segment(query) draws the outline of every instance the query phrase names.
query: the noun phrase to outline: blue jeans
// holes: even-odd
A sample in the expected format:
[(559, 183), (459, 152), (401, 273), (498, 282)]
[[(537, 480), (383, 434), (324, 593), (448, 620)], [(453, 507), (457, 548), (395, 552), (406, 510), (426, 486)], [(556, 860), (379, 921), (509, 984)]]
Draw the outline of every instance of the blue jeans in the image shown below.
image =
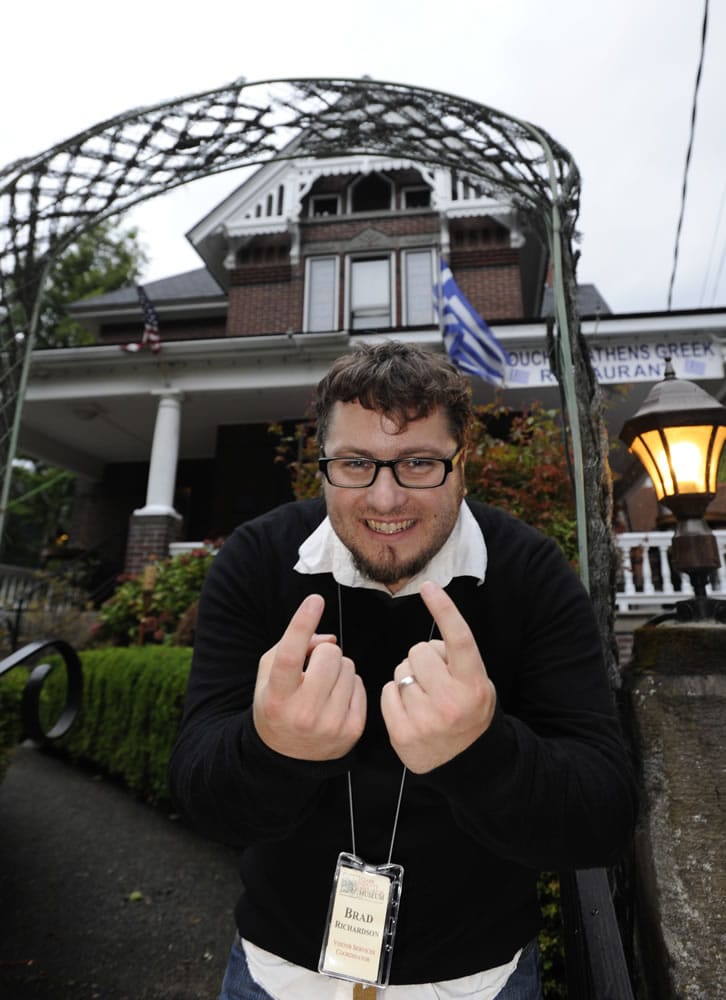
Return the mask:
[[(243, 948), (237, 939), (233, 945), (223, 982), (219, 1000), (274, 1000), (271, 996), (256, 983), (250, 974)], [(525, 948), (514, 972), (503, 989), (497, 996), (497, 1000), (542, 1000), (539, 967), (539, 950), (535, 939)], [(381, 991), (384, 998), (386, 991)]]

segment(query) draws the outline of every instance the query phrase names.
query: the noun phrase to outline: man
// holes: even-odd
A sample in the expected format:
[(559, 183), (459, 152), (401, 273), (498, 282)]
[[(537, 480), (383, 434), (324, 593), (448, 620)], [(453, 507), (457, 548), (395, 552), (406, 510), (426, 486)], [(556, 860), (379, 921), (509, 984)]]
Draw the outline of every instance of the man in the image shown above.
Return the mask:
[(389, 342), (339, 358), (317, 388), (317, 415), (324, 499), (288, 504), (236, 529), (216, 558), (202, 594), (184, 721), (170, 767), (173, 792), (182, 809), (209, 834), (242, 847), (243, 894), (236, 909), (238, 932), (223, 985), (221, 999), (337, 1000), (381, 996), (397, 1000), (466, 997), (532, 1000), (540, 996), (535, 939), (540, 921), (535, 882), (539, 870), (608, 865), (619, 856), (634, 823), (635, 794), (609, 692), (589, 599), (554, 542), (501, 511), (463, 500), (465, 455), (471, 412), (469, 385), (445, 357), (408, 345)]

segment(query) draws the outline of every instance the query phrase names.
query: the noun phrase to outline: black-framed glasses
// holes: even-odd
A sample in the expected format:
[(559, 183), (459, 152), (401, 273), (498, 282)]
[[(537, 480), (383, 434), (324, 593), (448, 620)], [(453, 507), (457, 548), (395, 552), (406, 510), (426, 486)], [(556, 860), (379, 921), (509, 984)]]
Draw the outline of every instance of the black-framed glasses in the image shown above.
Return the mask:
[(318, 461), (319, 468), (331, 485), (343, 488), (365, 488), (373, 485), (381, 468), (390, 468), (397, 483), (402, 487), (416, 489), (429, 489), (441, 486), (461, 458), (464, 449), (460, 448), (450, 458), (437, 458), (413, 456), (390, 460), (382, 460), (360, 457), (321, 457)]

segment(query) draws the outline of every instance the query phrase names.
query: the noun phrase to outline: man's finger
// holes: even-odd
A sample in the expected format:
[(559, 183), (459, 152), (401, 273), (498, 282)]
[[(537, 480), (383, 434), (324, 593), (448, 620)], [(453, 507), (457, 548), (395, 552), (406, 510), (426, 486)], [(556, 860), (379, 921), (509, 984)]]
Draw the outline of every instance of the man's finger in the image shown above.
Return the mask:
[(438, 628), (446, 648), (446, 659), (451, 675), (462, 678), (485, 672), (483, 662), (471, 630), (454, 603), (441, 586), (431, 581), (427, 581), (421, 585), (421, 595)]
[(292, 694), (298, 687), (302, 680), (305, 661), (314, 643), (313, 639), (324, 609), (324, 600), (321, 595), (313, 594), (305, 598), (296, 611), (282, 637), (275, 648), (267, 683), (271, 693), (280, 697)]

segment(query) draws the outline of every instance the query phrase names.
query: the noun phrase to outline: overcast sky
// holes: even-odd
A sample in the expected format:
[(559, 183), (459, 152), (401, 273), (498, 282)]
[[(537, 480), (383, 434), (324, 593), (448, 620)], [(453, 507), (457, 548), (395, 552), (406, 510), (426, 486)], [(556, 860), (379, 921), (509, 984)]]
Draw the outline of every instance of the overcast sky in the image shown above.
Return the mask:
[[(3, 42), (0, 57), (0, 164), (37, 152), (101, 120), (130, 109), (219, 87), (243, 75), (249, 81), (299, 76), (371, 77), (448, 91), (540, 125), (571, 151), (583, 177), (579, 282), (595, 282), (614, 312), (666, 310), (702, 29), (704, 0), (435, 0), (307, 0), (268, 0), (264, 3), (211, 0), (191, 5), (155, 0), (126, 0), (109, 8), (92, 0), (42, 0), (34, 4), (9, 4), (3, 15)], [(726, 306), (726, 0), (712, 0), (673, 305), (675, 309)], [(183, 234), (237, 185), (231, 173), (193, 184), (133, 211), (130, 221), (139, 226), (152, 259), (143, 280), (150, 281), (201, 265)]]

